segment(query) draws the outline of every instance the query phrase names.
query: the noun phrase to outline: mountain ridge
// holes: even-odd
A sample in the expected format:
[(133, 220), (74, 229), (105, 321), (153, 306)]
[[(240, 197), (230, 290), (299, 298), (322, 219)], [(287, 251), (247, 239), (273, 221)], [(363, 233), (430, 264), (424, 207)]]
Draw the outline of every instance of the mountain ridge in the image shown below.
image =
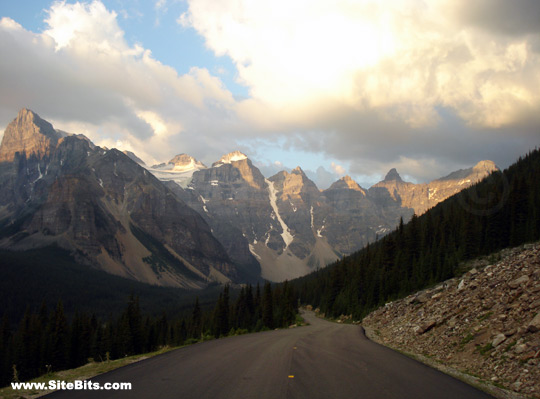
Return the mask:
[(372, 188), (386, 188), (392, 197), (397, 201), (401, 201), (401, 204), (405, 207), (414, 209), (415, 214), (420, 215), (440, 202), (467, 187), (478, 182), (490, 174), (500, 169), (491, 161), (484, 160), (469, 168), (455, 171), (445, 176), (431, 181), (427, 183), (414, 184), (409, 182), (403, 181), (395, 168), (393, 168), (389, 171), (384, 180), (372, 186)]
[[(325, 190), (319, 190), (315, 183), (309, 179), (300, 166), (288, 172), (284, 170), (266, 178), (244, 153), (236, 151), (224, 155), (209, 168), (194, 171), (190, 180), (184, 181), (181, 189), (174, 190), (186, 203), (201, 214), (209, 224), (232, 258), (248, 264), (260, 263), (263, 277), (275, 281), (297, 277), (334, 261), (361, 248), (366, 244), (394, 229), (402, 218), (408, 221), (414, 213), (420, 214), (446, 197), (456, 183), (453, 179), (439, 184), (451, 187), (434, 197), (434, 192), (428, 191), (432, 186), (418, 185), (403, 181), (395, 168), (391, 169), (384, 180), (374, 185), (369, 190), (364, 189), (349, 176), (341, 178)], [(457, 188), (462, 189), (488, 174), (481, 171), (466, 183)]]
[(14, 137), (44, 136), (32, 121), (41, 121), (40, 117), (23, 109), (5, 134), (0, 150), (14, 160), (0, 163), (0, 223), (1, 229), (0, 248), (22, 250), (56, 244), (72, 252), (79, 262), (123, 277), (158, 285), (202, 288), (212, 281), (225, 282), (238, 279), (239, 275), (224, 249), (211, 233), (211, 229), (197, 212), (193, 211), (147, 170), (116, 149), (105, 150), (76, 135), (71, 135), (58, 139), (53, 147), (55, 136), (51, 135), (47, 148), (49, 152), (35, 151), (28, 156), (25, 149), (32, 148), (21, 142), (18, 147), (11, 145)]

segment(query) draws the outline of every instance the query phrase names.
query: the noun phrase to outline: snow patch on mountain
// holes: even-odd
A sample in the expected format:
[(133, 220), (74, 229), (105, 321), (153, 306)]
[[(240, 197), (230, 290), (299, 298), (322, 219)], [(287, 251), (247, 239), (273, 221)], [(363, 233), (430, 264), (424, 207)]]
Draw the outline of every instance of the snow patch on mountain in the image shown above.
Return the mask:
[(218, 167), (222, 166), (226, 164), (230, 164), (233, 162), (241, 161), (249, 158), (244, 154), (239, 151), (235, 151), (225, 155), (218, 161), (213, 164), (212, 167)]
[(282, 232), (281, 234), (282, 238), (285, 243), (287, 248), (294, 238), (290, 231), (288, 227), (282, 218), (279, 212), (277, 205), (277, 197), (276, 190), (274, 186), (274, 182), (267, 179), (264, 179), (268, 185), (270, 203), (273, 210), (273, 214), (276, 217), (282, 228)]
[(165, 181), (173, 181), (186, 189), (192, 179), (193, 173), (206, 168), (204, 164), (198, 161), (194, 158), (186, 154), (179, 154), (172, 159), (166, 164), (164, 163), (145, 168), (151, 173), (160, 180)]
[(258, 261), (261, 261), (261, 257), (255, 252), (255, 248), (253, 244), (249, 244), (249, 249), (252, 254), (255, 258), (257, 258)]

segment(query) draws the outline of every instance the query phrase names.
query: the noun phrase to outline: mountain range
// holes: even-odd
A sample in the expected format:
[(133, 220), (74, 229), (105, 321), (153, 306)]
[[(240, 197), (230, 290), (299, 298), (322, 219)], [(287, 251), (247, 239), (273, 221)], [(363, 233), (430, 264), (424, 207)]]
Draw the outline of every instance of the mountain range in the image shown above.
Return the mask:
[(325, 190), (319, 190), (300, 167), (266, 178), (245, 154), (236, 151), (225, 155), (209, 167), (186, 154), (177, 155), (167, 163), (148, 166), (133, 153), (98, 147), (85, 137), (58, 131), (32, 111), (23, 109), (6, 129), (0, 148), (0, 248), (22, 251), (54, 245), (69, 250), (77, 262), (124, 277), (156, 285), (201, 288), (212, 282), (255, 282), (262, 278), (279, 281), (304, 275), (359, 249), (395, 228), (402, 217), (406, 222), (414, 213), (420, 214), (450, 196), (479, 181), (498, 168), (491, 161), (481, 161), (472, 168), (458, 171), (426, 184), (405, 183), (393, 168), (382, 181), (366, 190), (346, 175)]
[(246, 272), (259, 273), (258, 264), (263, 278), (275, 281), (299, 277), (358, 250), (394, 229), (402, 217), (406, 223), (415, 213), (419, 215), (438, 203), (477, 182), (498, 169), (492, 161), (482, 161), (470, 169), (460, 170), (426, 184), (415, 184), (403, 181), (395, 169), (390, 170), (384, 180), (367, 189), (362, 188), (349, 176), (342, 177), (325, 190), (318, 189), (299, 166), (290, 172), (282, 171), (267, 179), (245, 154), (237, 151), (225, 155), (209, 168), (187, 154), (178, 155), (168, 162), (148, 168), (186, 203), (201, 214), (234, 262), (242, 266)]

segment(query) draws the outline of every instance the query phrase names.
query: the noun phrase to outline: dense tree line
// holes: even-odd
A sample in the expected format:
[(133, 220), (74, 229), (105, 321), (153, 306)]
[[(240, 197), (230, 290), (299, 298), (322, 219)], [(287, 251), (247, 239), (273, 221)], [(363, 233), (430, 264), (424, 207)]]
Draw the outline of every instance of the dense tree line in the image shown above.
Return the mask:
[(165, 313), (159, 317), (143, 316), (138, 297), (131, 295), (123, 313), (115, 319), (102, 320), (93, 315), (78, 312), (68, 321), (61, 301), (50, 312), (44, 303), (37, 312), (27, 311), (17, 327), (13, 329), (6, 314), (0, 325), (0, 386), (8, 385), (14, 378), (25, 381), (48, 372), (77, 367), (86, 364), (89, 360), (104, 361), (141, 353), (150, 352), (166, 345), (177, 346), (208, 339), (287, 326), (295, 322), (297, 310), (296, 295), (288, 283), (273, 287), (267, 282), (262, 289), (257, 285), (255, 289), (249, 285), (241, 288), (232, 301), (229, 286), (225, 286), (213, 310), (203, 311), (197, 297), (189, 316), (169, 321)]
[(439, 204), (421, 216), (415, 216), (405, 226), (402, 220), (395, 231), (378, 241), (324, 269), (292, 282), (302, 303), (312, 304), (329, 316), (336, 317), (342, 314), (352, 314), (357, 320), (379, 305), (457, 275), (459, 262), (490, 254), (501, 249), (540, 239), (540, 152), (536, 150), (519, 160), (505, 171), (494, 173), (482, 181)]

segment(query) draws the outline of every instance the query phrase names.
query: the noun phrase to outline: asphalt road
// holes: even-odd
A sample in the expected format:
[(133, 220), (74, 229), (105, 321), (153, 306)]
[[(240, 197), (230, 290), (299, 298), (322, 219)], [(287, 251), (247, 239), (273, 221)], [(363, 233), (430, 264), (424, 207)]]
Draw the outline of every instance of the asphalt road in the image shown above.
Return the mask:
[(299, 328), (273, 331), (221, 339), (193, 345), (130, 365), (93, 378), (91, 382), (132, 382), (132, 391), (57, 391), (46, 398), (148, 398), (217, 399), (224, 398), (237, 399), (324, 398), (333, 399), (344, 398), (381, 399), (385, 398), (408, 399), (479, 399), (492, 397), (457, 380), (367, 339), (359, 326), (336, 324), (316, 318), (311, 312), (303, 315), (312, 325)]

